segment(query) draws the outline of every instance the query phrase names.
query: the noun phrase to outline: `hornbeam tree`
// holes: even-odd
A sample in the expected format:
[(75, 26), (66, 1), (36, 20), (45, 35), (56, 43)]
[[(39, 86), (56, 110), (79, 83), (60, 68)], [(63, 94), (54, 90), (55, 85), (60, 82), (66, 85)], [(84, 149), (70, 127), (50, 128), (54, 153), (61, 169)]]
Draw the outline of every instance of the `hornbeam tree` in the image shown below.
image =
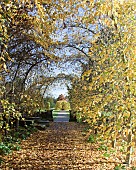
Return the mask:
[[(115, 142), (117, 138), (120, 134), (125, 134), (127, 138), (126, 162), (130, 164), (131, 160), (131, 156), (132, 146), (134, 146), (134, 141), (133, 137), (135, 134), (135, 129), (136, 125), (135, 120), (136, 117), (135, 112), (136, 107), (135, 106), (135, 94), (135, 74), (136, 70), (135, 45), (136, 41), (135, 32), (135, 14), (134, 10), (135, 2), (133, 1), (117, 1), (115, 0), (110, 2), (105, 0), (104, 2), (96, 1), (97, 6), (96, 6), (94, 15), (95, 21), (94, 21), (98, 26), (99, 33), (92, 38), (90, 51), (89, 52), (90, 59), (95, 61), (93, 66), (89, 67), (90, 69), (86, 70), (83, 75), (81, 80), (74, 84), (71, 95), (72, 97), (72, 101), (76, 106), (77, 110), (79, 110), (87, 118), (86, 121), (90, 124), (99, 129), (99, 133), (106, 139), (111, 138), (112, 144), (115, 147)], [(80, 88), (78, 89), (79, 84), (83, 80), (89, 82), (83, 86), (84, 90), (91, 95), (86, 95), (85, 99), (81, 99), (81, 94), (85, 94)], [(98, 123), (101, 114), (102, 124), (98, 127)], [(110, 115), (108, 117), (110, 121), (107, 125), (105, 114), (106, 115)], [(85, 21), (89, 23), (90, 19), (88, 16)], [(76, 96), (76, 101), (73, 101), (75, 96)], [(90, 12), (90, 14), (92, 10), (92, 6)], [(89, 81), (91, 75), (91, 80)]]
[[(0, 86), (7, 88), (7, 83), (9, 90), (8, 89), (9, 94), (5, 94), (8, 92), (5, 89), (5, 93), (1, 95), (2, 103), (5, 111), (1, 114), (6, 118), (6, 124), (1, 128), (10, 129), (8, 124), (10, 117), (16, 114), (11, 115), (11, 114), (8, 110), (9, 105), (16, 106), (11, 108), (11, 112), (15, 112), (17, 113), (23, 109), (20, 109), (24, 103), (31, 104), (31, 108), (29, 104), (29, 107), (25, 106), (25, 110), (30, 114), (33, 110), (33, 105), (35, 108), (38, 104), (42, 103), (40, 99), (35, 102), (36, 96), (29, 94), (31, 90), (29, 89), (25, 90), (25, 83), (33, 69), (36, 69), (39, 64), (43, 63), (44, 65), (48, 65), (50, 62), (58, 60), (52, 49), (52, 45), (57, 44), (57, 41), (54, 42), (51, 38), (51, 32), (55, 29), (55, 25), (53, 20), (55, 19), (60, 15), (56, 11), (61, 11), (61, 7), (56, 2), (46, 1), (48, 0), (43, 1), (37, 0), (39, 1), (13, 1), (0, 1), (0, 14), (1, 24), (0, 29), (1, 33), (0, 42), (1, 42), (0, 71), (2, 73)], [(39, 92), (37, 92), (37, 98), (41, 98)], [(16, 87), (18, 83), (19, 87)], [(3, 122), (3, 120), (0, 121)]]

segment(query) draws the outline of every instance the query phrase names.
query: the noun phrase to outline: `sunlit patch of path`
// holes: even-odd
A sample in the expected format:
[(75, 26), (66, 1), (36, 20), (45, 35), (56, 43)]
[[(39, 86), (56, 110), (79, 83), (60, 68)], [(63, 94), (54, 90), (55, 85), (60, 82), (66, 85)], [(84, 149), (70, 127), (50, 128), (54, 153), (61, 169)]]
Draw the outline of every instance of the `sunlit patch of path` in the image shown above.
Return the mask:
[(54, 122), (69, 122), (69, 114), (71, 114), (67, 111), (59, 111), (57, 114), (56, 119), (55, 117)]
[(19, 151), (15, 151), (11, 154), (5, 157), (5, 164), (0, 168), (3, 170), (59, 170), (112, 170), (114, 166), (114, 162), (107, 161), (106, 159), (101, 159), (101, 152), (97, 150), (97, 147), (93, 144), (87, 143), (85, 139), (82, 134), (82, 130), (84, 129), (85, 125), (81, 125), (77, 123), (73, 122), (63, 122), (59, 123), (52, 122), (48, 128), (44, 131), (39, 131), (35, 133), (30, 137), (26, 140), (22, 141), (21, 146), (22, 149)]

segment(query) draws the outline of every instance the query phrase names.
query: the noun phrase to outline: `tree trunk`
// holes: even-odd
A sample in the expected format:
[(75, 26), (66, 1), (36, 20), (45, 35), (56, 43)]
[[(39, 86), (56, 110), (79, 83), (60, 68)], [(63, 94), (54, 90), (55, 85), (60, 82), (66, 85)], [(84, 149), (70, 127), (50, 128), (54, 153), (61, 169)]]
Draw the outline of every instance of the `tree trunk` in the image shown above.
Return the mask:
[(17, 118), (16, 123), (16, 131), (18, 131), (19, 125), (19, 120)]
[(115, 148), (116, 146), (116, 138), (114, 139), (112, 139), (112, 147)]
[[(128, 135), (127, 148), (126, 161), (126, 162), (129, 166), (131, 162), (132, 157), (131, 159), (132, 149), (132, 143), (131, 145), (133, 137), (132, 132), (132, 115), (130, 114), (129, 120), (128, 124), (129, 123), (128, 131), (129, 131)], [(130, 112), (131, 114), (131, 111)]]

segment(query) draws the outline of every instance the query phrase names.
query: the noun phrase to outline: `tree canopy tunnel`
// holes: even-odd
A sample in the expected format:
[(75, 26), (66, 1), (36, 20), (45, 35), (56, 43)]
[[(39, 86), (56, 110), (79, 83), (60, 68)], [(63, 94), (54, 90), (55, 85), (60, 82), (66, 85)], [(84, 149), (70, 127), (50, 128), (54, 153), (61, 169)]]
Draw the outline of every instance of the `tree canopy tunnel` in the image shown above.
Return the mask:
[[(8, 1), (2, 0), (0, 3), (0, 90), (0, 98), (5, 109), (4, 116), (7, 116), (7, 120), (14, 117), (18, 118), (22, 112), (32, 113), (38, 107), (42, 107), (43, 95), (48, 87), (56, 81), (66, 79), (70, 81), (71, 85), (69, 90), (69, 94), (73, 109), (77, 110), (83, 114), (87, 122), (93, 127), (97, 127), (101, 136), (115, 144), (117, 137), (125, 133), (127, 140), (126, 162), (130, 162), (131, 149), (134, 144), (133, 137), (136, 133), (135, 129), (136, 125), (136, 116), (135, 112), (136, 108), (136, 93), (135, 89), (136, 85), (135, 77), (136, 63), (135, 51), (136, 47), (135, 6), (136, 4), (134, 0), (121, 0), (119, 1), (115, 0), (93, 1), (80, 0), (68, 1), (64, 0), (60, 1), (42, 0), (25, 1), (21, 0)], [(107, 125), (105, 115), (109, 115), (110, 119), (115, 120)], [(102, 114), (103, 124), (98, 127), (98, 120)], [(55, 67), (60, 69), (62, 74), (55, 74)], [(71, 67), (76, 74), (79, 71), (78, 75), (71, 73)], [(66, 72), (69, 72), (67, 76)]]

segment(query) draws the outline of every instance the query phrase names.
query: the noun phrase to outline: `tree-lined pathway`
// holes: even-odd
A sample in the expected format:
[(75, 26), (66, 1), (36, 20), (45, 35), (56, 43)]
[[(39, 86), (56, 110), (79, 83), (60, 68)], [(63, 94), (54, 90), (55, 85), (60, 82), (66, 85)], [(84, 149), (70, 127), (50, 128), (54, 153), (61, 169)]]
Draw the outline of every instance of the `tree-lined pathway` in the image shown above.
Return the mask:
[(6, 163), (2, 165), (1, 170), (65, 170), (110, 170), (114, 169), (115, 165), (120, 164), (122, 159), (120, 156), (116, 157), (102, 158), (102, 151), (98, 151), (98, 145), (89, 143), (86, 140), (86, 136), (83, 136), (83, 130), (85, 126), (78, 123), (72, 122), (51, 122), (49, 127), (43, 131), (39, 131), (35, 133), (30, 137), (26, 140), (22, 141), (21, 146), (22, 149), (19, 151), (14, 151), (13, 154), (8, 155), (4, 158)]

